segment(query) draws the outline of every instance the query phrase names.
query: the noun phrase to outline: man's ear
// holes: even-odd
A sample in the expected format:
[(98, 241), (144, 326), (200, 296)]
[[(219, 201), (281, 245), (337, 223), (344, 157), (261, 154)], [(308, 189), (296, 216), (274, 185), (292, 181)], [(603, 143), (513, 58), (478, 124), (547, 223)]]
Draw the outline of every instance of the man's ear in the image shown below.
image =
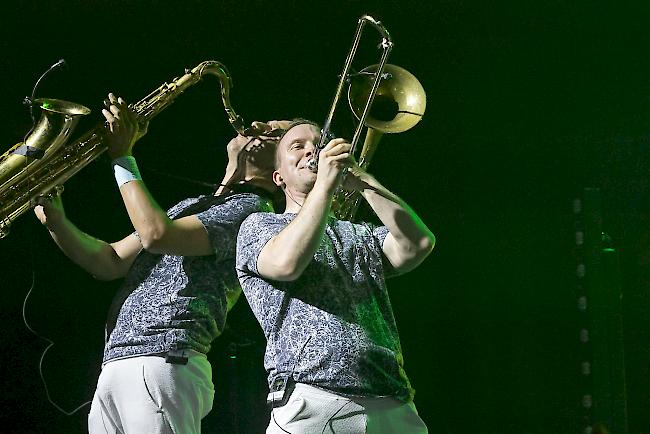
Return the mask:
[(274, 184), (281, 188), (284, 188), (286, 185), (283, 179), (283, 178), (277, 170), (275, 170), (272, 174), (272, 179), (274, 183)]

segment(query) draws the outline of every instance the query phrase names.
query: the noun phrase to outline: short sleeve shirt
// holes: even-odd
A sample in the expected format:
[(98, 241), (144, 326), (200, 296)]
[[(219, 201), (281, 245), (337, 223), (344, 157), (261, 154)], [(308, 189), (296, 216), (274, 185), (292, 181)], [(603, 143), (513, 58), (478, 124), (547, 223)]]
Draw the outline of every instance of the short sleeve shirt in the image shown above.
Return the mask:
[(265, 244), (291, 222), (295, 214), (256, 213), (248, 217), (241, 225), (237, 248), (237, 272), (243, 291), (267, 339), (264, 363), (269, 375), (269, 385), (279, 375), (291, 375), (296, 381), (310, 384), (345, 394), (368, 396), (391, 396), (404, 401), (410, 401), (414, 394), (403, 368), (403, 358), (397, 329), (385, 282), (385, 273), (394, 273), (381, 248), (388, 232), (387, 228), (330, 219), (319, 247), (310, 263), (298, 279), (290, 282), (273, 281), (260, 277), (257, 268), (257, 259)]
[[(227, 291), (240, 291), (234, 267), (236, 239), (240, 224), (249, 214), (259, 211), (268, 211), (272, 209), (269, 201), (251, 193), (242, 193), (227, 197), (222, 202), (196, 214), (206, 230), (214, 251), (214, 255), (202, 256), (184, 256), (149, 253), (143, 250), (135, 260), (114, 300), (107, 324), (107, 340), (104, 352), (104, 362), (119, 358), (160, 353), (176, 349), (192, 349), (202, 353), (208, 353), (212, 341), (223, 331), (227, 313)], [(172, 219), (190, 206), (194, 205), (200, 198), (189, 198), (169, 209), (168, 214)]]

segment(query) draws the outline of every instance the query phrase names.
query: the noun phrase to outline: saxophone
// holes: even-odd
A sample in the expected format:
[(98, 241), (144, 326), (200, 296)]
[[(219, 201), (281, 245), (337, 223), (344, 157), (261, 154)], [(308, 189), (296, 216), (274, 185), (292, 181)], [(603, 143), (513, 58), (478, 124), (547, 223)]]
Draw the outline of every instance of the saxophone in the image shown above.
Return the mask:
[[(52, 99), (40, 99), (35, 101), (42, 110), (42, 117), (31, 133), (24, 141), (12, 147), (0, 157), (0, 239), (6, 236), (13, 221), (32, 207), (37, 197), (61, 193), (63, 183), (103, 153), (108, 148), (104, 141), (105, 128), (104, 123), (99, 124), (71, 143), (66, 144), (67, 139), (81, 116), (88, 114), (90, 110), (83, 106), (65, 101)], [(204, 61), (192, 69), (186, 69), (183, 75), (163, 84), (137, 103), (129, 105), (139, 123), (145, 124), (174, 102), (176, 98), (188, 88), (201, 80), (205, 74), (216, 75), (220, 82), (221, 97), (228, 120), (238, 134), (249, 136), (277, 136), (281, 131), (262, 132), (254, 127), (245, 127), (244, 120), (233, 110), (230, 100), (231, 76), (224, 65), (216, 61)]]

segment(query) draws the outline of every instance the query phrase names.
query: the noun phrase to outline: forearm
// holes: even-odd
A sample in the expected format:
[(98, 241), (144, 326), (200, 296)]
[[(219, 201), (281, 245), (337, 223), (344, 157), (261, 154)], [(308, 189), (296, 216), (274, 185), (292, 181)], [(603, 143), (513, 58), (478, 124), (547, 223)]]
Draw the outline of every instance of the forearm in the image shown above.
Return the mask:
[(263, 276), (277, 280), (284, 280), (288, 281), (297, 279), (308, 265), (319, 246), (323, 236), (331, 206), (332, 193), (324, 189), (315, 187), (307, 197), (296, 217), (280, 233), (270, 240), (263, 250), (258, 260), (258, 270)]
[(397, 262), (399, 266), (405, 270), (413, 268), (423, 261), (432, 250), (435, 243), (435, 236), (410, 206), (396, 195), (387, 189), (372, 177), (368, 176), (365, 180), (367, 187), (361, 192), (365, 199), (384, 225), (389, 229), (391, 239), (387, 242), (394, 244), (387, 247), (392, 250), (393, 255), (388, 258)]
[(135, 180), (123, 184), (120, 188), (120, 192), (130, 219), (141, 240), (143, 247), (148, 249), (154, 246), (164, 238), (165, 234), (172, 222), (164, 211), (156, 202), (149, 192), (145, 184), (140, 180)]
[(102, 280), (110, 280), (122, 277), (125, 273), (121, 266), (120, 258), (110, 244), (89, 235), (77, 228), (73, 223), (64, 218), (55, 228), (48, 228), (50, 234), (55, 242), (67, 257), (69, 258), (76, 264), (96, 278)]

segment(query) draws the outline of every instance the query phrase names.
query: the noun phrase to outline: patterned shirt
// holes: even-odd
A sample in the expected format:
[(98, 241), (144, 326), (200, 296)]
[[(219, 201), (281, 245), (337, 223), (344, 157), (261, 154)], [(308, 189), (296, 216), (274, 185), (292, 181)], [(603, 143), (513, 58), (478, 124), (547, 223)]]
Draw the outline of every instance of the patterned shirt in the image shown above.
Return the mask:
[[(273, 210), (269, 202), (254, 193), (234, 194), (206, 210), (195, 214), (206, 229), (215, 254), (207, 256), (181, 256), (150, 253), (144, 250), (136, 258), (114, 300), (107, 323), (107, 340), (104, 351), (104, 362), (120, 358), (165, 352), (177, 349), (192, 349), (202, 353), (208, 353), (212, 341), (223, 331), (227, 313), (227, 291), (240, 291), (234, 267), (236, 239), (240, 224), (252, 212)], [(172, 219), (206, 196), (184, 200), (170, 209), (167, 214)]]
[(414, 392), (403, 369), (403, 360), (398, 333), (384, 278), (385, 274), (395, 274), (383, 253), (381, 245), (388, 233), (386, 226), (377, 227), (367, 224), (355, 224), (330, 218), (320, 245), (310, 263), (298, 279), (290, 282), (271, 281), (258, 276), (257, 258), (266, 243), (292, 221), (296, 214), (257, 213), (248, 217), (241, 225), (237, 245), (237, 273), (245, 295), (268, 340), (263, 364), (269, 373), (269, 386), (278, 375), (291, 375), (295, 381), (310, 384), (344, 394), (368, 396), (391, 396), (404, 401), (412, 400)]

